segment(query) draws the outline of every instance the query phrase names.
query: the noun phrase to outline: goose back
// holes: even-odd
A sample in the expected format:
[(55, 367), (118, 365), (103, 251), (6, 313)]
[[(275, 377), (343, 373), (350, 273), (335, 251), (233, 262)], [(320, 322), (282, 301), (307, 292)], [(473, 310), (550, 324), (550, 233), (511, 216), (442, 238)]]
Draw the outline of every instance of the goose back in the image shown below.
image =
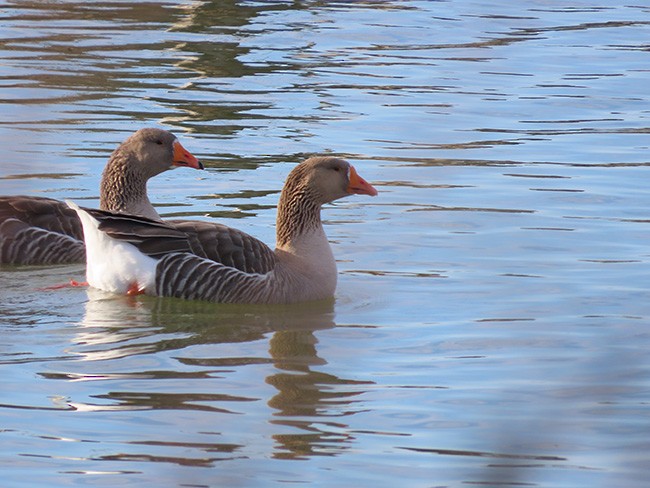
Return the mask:
[(0, 222), (13, 218), (35, 227), (49, 231), (64, 234), (79, 240), (83, 240), (83, 232), (81, 223), (76, 213), (63, 202), (51, 198), (24, 196), (0, 196)]
[(166, 222), (170, 225), (186, 234), (192, 253), (198, 256), (250, 273), (267, 273), (275, 266), (276, 257), (272, 249), (258, 239), (244, 232), (222, 224), (202, 221), (171, 220)]
[(99, 222), (98, 229), (113, 239), (129, 242), (144, 254), (157, 259), (174, 252), (184, 252), (194, 255), (198, 258), (217, 262), (227, 267), (231, 267), (247, 273), (266, 273), (274, 268), (277, 258), (272, 249), (259, 240), (242, 231), (221, 224), (202, 221), (173, 220), (162, 222), (142, 217), (95, 209), (83, 208), (83, 210)]

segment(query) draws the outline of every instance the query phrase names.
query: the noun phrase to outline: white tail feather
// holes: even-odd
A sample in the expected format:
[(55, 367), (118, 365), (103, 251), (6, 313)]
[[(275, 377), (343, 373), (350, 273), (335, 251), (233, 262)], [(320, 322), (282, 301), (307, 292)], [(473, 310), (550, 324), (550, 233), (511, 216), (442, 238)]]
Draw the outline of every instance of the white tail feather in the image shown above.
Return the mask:
[(157, 260), (143, 254), (132, 244), (114, 239), (98, 229), (99, 222), (73, 202), (66, 200), (66, 204), (77, 212), (83, 226), (86, 249), (86, 261), (87, 265), (86, 276), (90, 286), (106, 291), (123, 294), (135, 288), (146, 291), (153, 292), (154, 288)]

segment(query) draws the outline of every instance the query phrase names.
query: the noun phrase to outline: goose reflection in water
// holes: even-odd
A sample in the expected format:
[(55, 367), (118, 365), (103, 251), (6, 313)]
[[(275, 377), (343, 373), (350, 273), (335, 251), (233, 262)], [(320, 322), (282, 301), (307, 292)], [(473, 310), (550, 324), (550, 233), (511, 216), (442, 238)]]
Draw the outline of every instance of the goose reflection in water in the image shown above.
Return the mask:
[[(353, 440), (341, 418), (358, 413), (354, 399), (364, 392), (364, 386), (372, 383), (337, 377), (320, 370), (328, 361), (318, 355), (316, 332), (336, 327), (334, 300), (287, 306), (238, 306), (162, 298), (117, 296), (89, 288), (85, 315), (79, 324), (80, 328), (70, 352), (81, 357), (85, 366), (98, 365), (108, 373), (88, 366), (83, 373), (67, 374), (66, 379), (81, 380), (114, 380), (117, 385), (136, 387), (125, 391), (107, 391), (92, 397), (104, 401), (91, 404), (70, 403), (75, 410), (173, 410), (244, 414), (250, 416), (243, 424), (253, 421), (275, 426), (269, 434), (275, 444), (271, 455), (276, 458), (298, 458), (316, 455), (334, 455), (346, 449)], [(266, 378), (264, 383), (272, 386), (278, 391), (265, 401), (271, 409), (271, 418), (253, 420), (260, 411), (255, 405), (268, 391), (261, 381), (242, 385), (240, 376), (250, 378), (250, 370), (244, 366), (258, 366)], [(121, 359), (115, 366), (123, 364), (122, 359), (133, 356), (130, 360), (137, 371), (113, 373), (112, 360)], [(150, 370), (144, 369), (143, 364), (168, 364), (174, 360), (178, 367)], [(254, 354), (261, 349), (252, 343), (268, 340), (268, 354)], [(229, 345), (233, 345), (243, 355), (233, 357)], [(142, 361), (144, 356), (158, 356), (154, 361)], [(245, 446), (237, 445), (236, 450), (245, 450)], [(136, 386), (139, 379), (143, 387)], [(198, 420), (198, 426), (206, 420)]]

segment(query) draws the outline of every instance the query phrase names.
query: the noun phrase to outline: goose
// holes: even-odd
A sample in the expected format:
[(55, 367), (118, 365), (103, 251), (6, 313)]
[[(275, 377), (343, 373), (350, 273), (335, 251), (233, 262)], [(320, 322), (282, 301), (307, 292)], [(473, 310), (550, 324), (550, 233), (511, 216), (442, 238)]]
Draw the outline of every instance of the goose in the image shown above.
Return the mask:
[(344, 160), (336, 157), (312, 157), (296, 166), (288, 175), (278, 203), (276, 227), (276, 249), (272, 250), (256, 239), (245, 234), (249, 245), (255, 243), (265, 263), (259, 266), (265, 271), (248, 272), (225, 263), (197, 255), (191, 236), (175, 226), (141, 217), (79, 207), (72, 202), (67, 202), (77, 213), (82, 221), (87, 249), (87, 279), (90, 286), (118, 294), (141, 294), (228, 303), (263, 304), (281, 304), (325, 299), (334, 296), (337, 279), (336, 263), (322, 225), (320, 213), (323, 205), (352, 194), (377, 195), (377, 190), (357, 174), (354, 167)]
[[(83, 262), (85, 258), (82, 225), (77, 215), (64, 202), (49, 198), (30, 196), (1, 196), (0, 201), (0, 264), (59, 264)], [(183, 166), (198, 169), (204, 169), (199, 160), (186, 150), (172, 133), (158, 128), (145, 128), (137, 131), (124, 141), (111, 155), (102, 175), (100, 187), (100, 209), (139, 215), (155, 220), (162, 220), (147, 197), (146, 183), (150, 178), (175, 167)]]

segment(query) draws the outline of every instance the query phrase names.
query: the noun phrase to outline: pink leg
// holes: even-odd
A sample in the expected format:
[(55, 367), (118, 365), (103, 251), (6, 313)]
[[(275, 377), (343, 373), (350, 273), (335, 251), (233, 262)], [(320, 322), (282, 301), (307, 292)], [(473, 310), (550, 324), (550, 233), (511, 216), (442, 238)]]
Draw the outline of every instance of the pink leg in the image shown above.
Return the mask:
[(56, 290), (63, 289), (71, 287), (83, 287), (88, 286), (88, 282), (79, 282), (75, 280), (71, 280), (67, 283), (66, 283), (40, 288), (37, 290), (43, 291)]

